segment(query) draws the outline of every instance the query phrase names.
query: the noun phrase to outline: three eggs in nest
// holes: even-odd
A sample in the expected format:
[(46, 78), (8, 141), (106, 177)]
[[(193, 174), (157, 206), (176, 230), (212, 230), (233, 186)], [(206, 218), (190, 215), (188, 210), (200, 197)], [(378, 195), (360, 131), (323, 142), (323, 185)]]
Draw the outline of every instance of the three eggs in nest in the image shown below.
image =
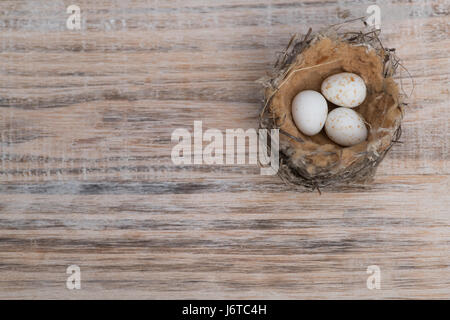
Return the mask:
[[(328, 137), (334, 142), (342, 146), (352, 146), (361, 143), (367, 139), (368, 132), (363, 117), (358, 113), (352, 109), (360, 105), (365, 100), (367, 92), (366, 86), (364, 81), (359, 75), (352, 73), (344, 72), (329, 76), (322, 82), (321, 89), (321, 93), (313, 90), (306, 90), (302, 91), (295, 96), (292, 102), (292, 115), (297, 128), (304, 134), (310, 136), (317, 134), (325, 127), (325, 131)], [(328, 113), (328, 101), (339, 107)]]

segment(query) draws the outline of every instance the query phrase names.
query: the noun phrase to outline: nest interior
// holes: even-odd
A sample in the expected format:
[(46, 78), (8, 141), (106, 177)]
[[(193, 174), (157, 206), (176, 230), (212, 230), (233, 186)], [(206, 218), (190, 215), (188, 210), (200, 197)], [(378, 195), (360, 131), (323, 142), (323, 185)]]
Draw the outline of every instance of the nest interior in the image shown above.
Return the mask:
[[(266, 90), (269, 124), (263, 127), (276, 127), (280, 129), (280, 149), (283, 164), (279, 173), (292, 183), (313, 187), (323, 186), (339, 182), (364, 182), (370, 179), (374, 172), (376, 166), (398, 136), (402, 113), (398, 87), (391, 77), (393, 72), (386, 74), (386, 59), (385, 50), (376, 49), (365, 43), (354, 43), (338, 38), (332, 38), (321, 35), (316, 37), (300, 52), (294, 55), (291, 60), (283, 66)], [(320, 91), (321, 84), (327, 76), (341, 72), (351, 72), (360, 75), (366, 83), (367, 93), (365, 101), (354, 109), (364, 117), (369, 133), (366, 141), (351, 147), (343, 147), (331, 141), (322, 130), (319, 134), (312, 136), (303, 135), (296, 127), (291, 114), (291, 103), (296, 94), (306, 89)], [(329, 112), (337, 106), (329, 102)]]

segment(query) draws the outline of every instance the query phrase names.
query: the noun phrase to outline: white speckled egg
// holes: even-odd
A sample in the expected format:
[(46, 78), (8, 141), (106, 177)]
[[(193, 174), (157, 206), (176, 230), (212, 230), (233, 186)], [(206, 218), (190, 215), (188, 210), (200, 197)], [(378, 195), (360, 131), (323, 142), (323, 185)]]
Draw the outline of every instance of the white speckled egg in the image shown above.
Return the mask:
[(366, 86), (363, 79), (355, 73), (340, 73), (339, 74), (331, 75), (322, 82), (321, 91), (326, 99), (338, 106), (352, 108), (359, 106), (363, 102), (366, 97)]
[(328, 106), (324, 97), (318, 92), (311, 90), (304, 90), (296, 95), (292, 102), (292, 114), (295, 124), (302, 133), (309, 136), (314, 135), (320, 132), (325, 124), (328, 111)]
[(363, 117), (360, 114), (353, 110), (348, 108), (340, 107), (331, 111), (328, 115), (325, 126), (325, 132), (331, 140), (342, 146), (352, 146), (360, 143), (366, 140), (368, 133)]

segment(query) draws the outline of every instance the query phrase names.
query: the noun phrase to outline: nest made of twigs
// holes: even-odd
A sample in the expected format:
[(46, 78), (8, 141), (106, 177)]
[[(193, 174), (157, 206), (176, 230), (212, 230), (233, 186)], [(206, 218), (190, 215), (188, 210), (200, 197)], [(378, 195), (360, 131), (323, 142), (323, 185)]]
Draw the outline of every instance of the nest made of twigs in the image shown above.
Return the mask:
[[(303, 186), (312, 189), (330, 186), (366, 183), (371, 180), (377, 167), (393, 144), (399, 140), (401, 134), (402, 104), (398, 87), (392, 78), (400, 64), (394, 49), (384, 47), (379, 38), (380, 30), (361, 30), (339, 31), (343, 22), (312, 35), (311, 29), (304, 37), (293, 36), (286, 49), (278, 58), (271, 76), (262, 79), (265, 89), (264, 105), (260, 117), (260, 128), (279, 129), (279, 141), (280, 163), (278, 174), (286, 183)], [(315, 136), (304, 136), (294, 124), (291, 112), (291, 103), (296, 94), (303, 90), (315, 90), (320, 92), (320, 85), (327, 76), (342, 72), (351, 72), (359, 75), (364, 79), (367, 89), (367, 96), (364, 102), (354, 110), (360, 113), (365, 119), (369, 132), (367, 140), (353, 147), (342, 147), (331, 141), (323, 131)], [(337, 106), (329, 103), (330, 110)], [(267, 143), (274, 147), (274, 141)]]

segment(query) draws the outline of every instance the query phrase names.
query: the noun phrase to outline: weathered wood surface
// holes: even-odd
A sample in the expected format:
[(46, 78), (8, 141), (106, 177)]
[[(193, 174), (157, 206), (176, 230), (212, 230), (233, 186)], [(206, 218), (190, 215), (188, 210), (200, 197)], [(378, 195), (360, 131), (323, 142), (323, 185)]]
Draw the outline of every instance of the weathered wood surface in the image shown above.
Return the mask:
[[(450, 38), (448, 1), (376, 1), (381, 8), (383, 40), (403, 58), (403, 63), (415, 78), (415, 88), (406, 110), (402, 143), (395, 146), (380, 166), (374, 183), (365, 187), (330, 190), (321, 194), (290, 190), (276, 177), (260, 176), (256, 165), (218, 166), (175, 166), (170, 159), (171, 133), (176, 127), (192, 130), (193, 120), (202, 120), (204, 128), (256, 128), (262, 92), (255, 80), (265, 75), (293, 33), (362, 16), (372, 2), (356, 1), (233, 0), (229, 1), (191, 0), (167, 1), (0, 1), (0, 298), (402, 298), (450, 298), (449, 108)], [(73, 263), (81, 266), (82, 290), (66, 289), (66, 268)], [(81, 31), (66, 30), (66, 8), (71, 4), (81, 6)], [(381, 290), (366, 289), (366, 267), (377, 264), (381, 269)], [(413, 86), (404, 71), (396, 78), (409, 93)]]

